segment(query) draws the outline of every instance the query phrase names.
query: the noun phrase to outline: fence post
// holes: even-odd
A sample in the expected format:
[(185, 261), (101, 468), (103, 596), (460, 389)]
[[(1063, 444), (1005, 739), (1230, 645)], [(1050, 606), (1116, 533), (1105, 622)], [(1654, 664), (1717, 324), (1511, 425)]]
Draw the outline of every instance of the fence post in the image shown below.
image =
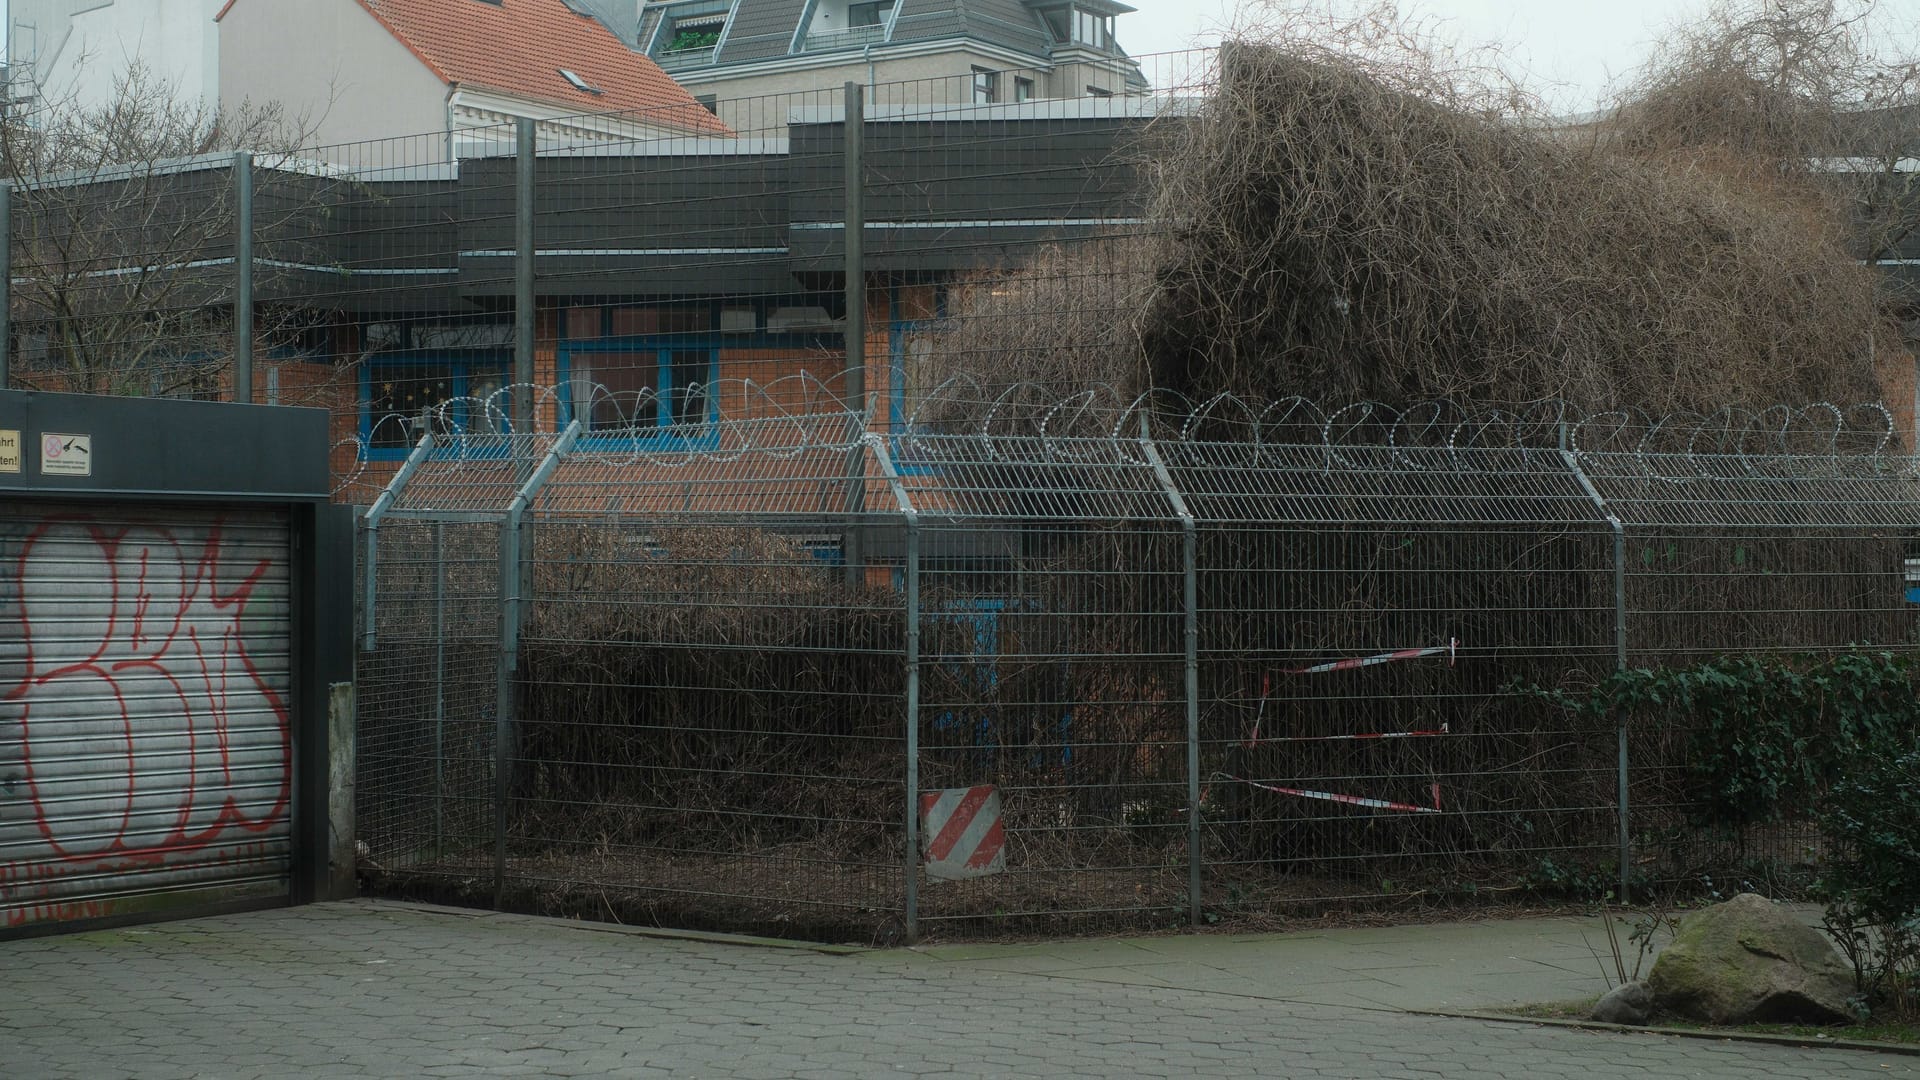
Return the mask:
[(251, 404), (253, 399), (254, 323), (254, 216), (253, 161), (250, 152), (240, 151), (233, 155), (231, 167), (235, 207), (235, 257), (233, 401)]
[(13, 184), (9, 181), (0, 181), (0, 389), (8, 388), (10, 382), (11, 332), (11, 284), (12, 268), (11, 233), (13, 202)]
[(905, 630), (905, 674), (903, 787), (905, 792), (903, 921), (906, 940), (917, 940), (918, 924), (919, 838), (918, 720), (920, 693), (920, 568), (921, 542), (919, 518), (882, 437), (870, 432), (863, 435), (862, 443), (871, 449), (894, 496), (905, 525), (904, 588)]
[(433, 737), (433, 773), (434, 854), (437, 858), (444, 851), (444, 734), (445, 712), (446, 606), (447, 562), (444, 521), (436, 521), (434, 525), (434, 635), (435, 647)]
[[(1626, 544), (1624, 523), (1608, 506), (1604, 498), (1580, 465), (1577, 454), (1563, 445), (1560, 452), (1563, 461), (1589, 499), (1602, 516), (1612, 535), (1614, 612), (1614, 636), (1616, 671), (1627, 671)], [(1619, 904), (1630, 904), (1631, 849), (1629, 791), (1630, 770), (1627, 717), (1624, 710), (1617, 719), (1616, 737), (1618, 821)]]
[[(844, 391), (849, 410), (862, 416), (862, 435), (873, 417), (866, 402), (866, 318), (864, 264), (864, 85), (850, 81), (844, 84), (844, 230), (845, 375)], [(850, 471), (849, 512), (854, 518), (843, 538), (843, 558), (847, 582), (851, 587), (861, 584), (865, 562), (857, 517), (865, 510), (864, 452), (856, 445), (854, 456), (861, 469)]]
[(865, 359), (864, 202), (864, 85), (849, 80), (844, 87), (844, 173), (845, 197), (844, 249), (845, 297), (847, 329), (845, 339), (847, 378), (846, 397), (858, 407), (865, 399)]
[(378, 536), (380, 525), (386, 514), (397, 502), (414, 473), (428, 458), (434, 448), (434, 436), (430, 424), (405, 460), (362, 519), (368, 541), (363, 567), (364, 602), (362, 606), (363, 630), (362, 651), (371, 652), (376, 648), (377, 572)]
[(1203, 902), (1199, 714), (1197, 558), (1197, 524), (1150, 436), (1146, 415), (1141, 416), (1140, 444), (1181, 525), (1183, 557), (1184, 684), (1186, 713), (1188, 812), (1188, 902), (1190, 923), (1197, 927), (1203, 922)]
[[(494, 905), (501, 908), (506, 884), (506, 846), (511, 773), (513, 761), (513, 722), (523, 583), (522, 521), (525, 512), (577, 439), (581, 421), (574, 417), (510, 501), (501, 524), (499, 582), (501, 613), (497, 672), (494, 762)], [(515, 434), (512, 438), (517, 444), (523, 437)]]
[(535, 264), (536, 258), (534, 222), (537, 142), (537, 129), (533, 119), (521, 116), (516, 125), (514, 339), (514, 368), (510, 423), (512, 432), (517, 435), (533, 431), (533, 400), (535, 328)]

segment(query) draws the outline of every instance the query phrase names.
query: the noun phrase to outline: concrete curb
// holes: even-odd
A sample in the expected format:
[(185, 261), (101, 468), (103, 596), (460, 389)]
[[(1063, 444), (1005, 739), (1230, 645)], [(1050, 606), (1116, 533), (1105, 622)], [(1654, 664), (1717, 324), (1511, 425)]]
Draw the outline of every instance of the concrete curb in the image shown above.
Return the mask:
[(594, 922), (381, 898), (361, 898), (343, 902), (383, 911), (453, 917), (477, 921), (512, 922), (591, 932), (722, 945), (796, 951), (838, 956), (857, 955), (872, 951), (862, 946), (840, 945), (734, 934)]
[(1655, 1026), (1625, 1025), (1578, 1019), (1533, 1017), (1492, 1011), (1407, 1009), (1409, 1014), (1519, 1024), (1527, 1024), (1628, 1033), (1655, 1034), (1709, 1041), (1739, 1041), (1802, 1048), (1839, 1049), (1920, 1057), (1920, 1044), (1892, 1043), (1866, 1040), (1824, 1039), (1765, 1033)]

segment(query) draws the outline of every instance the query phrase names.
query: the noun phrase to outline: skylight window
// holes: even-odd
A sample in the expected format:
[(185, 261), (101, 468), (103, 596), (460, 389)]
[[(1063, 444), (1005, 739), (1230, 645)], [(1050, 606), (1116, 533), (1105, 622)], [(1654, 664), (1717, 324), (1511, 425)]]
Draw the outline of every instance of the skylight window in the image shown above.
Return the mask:
[(562, 68), (557, 71), (571, 85), (578, 90), (596, 95), (603, 94), (600, 89), (590, 84), (578, 74), (569, 69)]

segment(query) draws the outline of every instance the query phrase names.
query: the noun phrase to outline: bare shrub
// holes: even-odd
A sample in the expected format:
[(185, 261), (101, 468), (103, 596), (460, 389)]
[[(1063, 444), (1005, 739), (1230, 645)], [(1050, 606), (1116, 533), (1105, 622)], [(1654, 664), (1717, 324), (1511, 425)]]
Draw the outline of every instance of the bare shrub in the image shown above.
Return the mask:
[[(942, 354), (945, 369), (975, 372), (988, 391), (1035, 382), (1057, 393), (1105, 383), (1130, 397), (1153, 386), (1203, 399), (1214, 394), (1507, 404), (1559, 397), (1585, 409), (1629, 405), (1657, 412), (1818, 400), (1878, 399), (1875, 348), (1901, 340), (1864, 258), (1900, 240), (1915, 211), (1908, 176), (1891, 168), (1902, 150), (1876, 137), (1898, 127), (1858, 111), (1912, 101), (1912, 66), (1878, 61), (1833, 0), (1726, 7), (1663, 54), (1608, 117), (1576, 126), (1553, 122), (1492, 55), (1454, 51), (1386, 4), (1345, 20), (1274, 6), (1272, 19), (1225, 47), (1197, 115), (1168, 114), (1149, 147), (1150, 236), (1051, 248), (961, 294)], [(1844, 150), (1860, 159), (1838, 171), (1831, 158)], [(1766, 73), (1769, 49), (1792, 54)]]
[(835, 852), (876, 850), (886, 844), (898, 775), (903, 626), (898, 601), (848, 586), (837, 569), (817, 561), (789, 536), (742, 526), (690, 525), (642, 532), (600, 524), (542, 524), (535, 542), (533, 596), (522, 652), (526, 816), (519, 827), (529, 837), (579, 837), (674, 851), (751, 852), (798, 840)]

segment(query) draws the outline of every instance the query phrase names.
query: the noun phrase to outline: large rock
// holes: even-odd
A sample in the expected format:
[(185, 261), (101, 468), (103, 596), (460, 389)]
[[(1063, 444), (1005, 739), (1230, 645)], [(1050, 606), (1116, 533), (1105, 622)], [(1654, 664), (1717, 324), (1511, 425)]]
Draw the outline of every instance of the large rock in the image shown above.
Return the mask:
[(1852, 969), (1826, 937), (1765, 898), (1748, 893), (1685, 918), (1674, 939), (1658, 957), (1646, 981), (1658, 1011), (1713, 1024), (1772, 1023), (1841, 1023), (1852, 1019), (1848, 1003), (1855, 991)]
[(1591, 1019), (1601, 1022), (1625, 1025), (1642, 1025), (1648, 1022), (1652, 1008), (1652, 1000), (1644, 982), (1633, 981), (1623, 984), (1599, 999), (1590, 1014)]

